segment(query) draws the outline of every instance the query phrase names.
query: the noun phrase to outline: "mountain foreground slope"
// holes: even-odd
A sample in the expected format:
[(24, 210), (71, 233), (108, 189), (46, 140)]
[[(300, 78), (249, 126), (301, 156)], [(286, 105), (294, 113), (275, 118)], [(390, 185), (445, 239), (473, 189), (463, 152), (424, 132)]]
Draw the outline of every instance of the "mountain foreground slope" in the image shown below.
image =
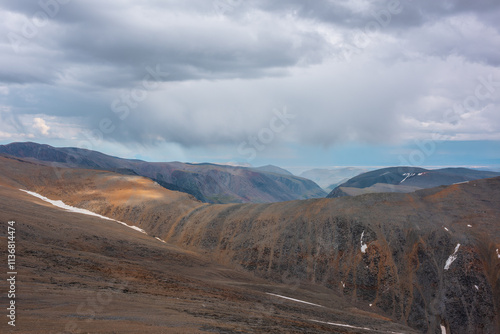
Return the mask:
[(310, 180), (292, 175), (286, 171), (273, 166), (265, 166), (261, 168), (251, 168), (211, 164), (207, 163), (195, 164), (176, 162), (149, 162), (138, 160), (117, 158), (95, 151), (76, 148), (57, 148), (47, 145), (28, 142), (26, 143), (14, 143), (6, 145), (0, 145), (0, 154), (12, 156), (29, 160), (54, 167), (82, 168), (112, 171), (126, 175), (140, 175), (151, 179), (167, 189), (184, 192), (192, 195), (201, 201), (211, 203), (244, 203), (248, 202), (259, 203), (274, 202), (298, 199), (319, 198), (328, 195), (319, 186)]
[(354, 177), (343, 183), (338, 186), (329, 193), (327, 197), (332, 198), (346, 196), (354, 196), (369, 193), (394, 192), (405, 193), (412, 192), (417, 190), (431, 188), (443, 185), (449, 185), (471, 181), (479, 179), (490, 178), (500, 176), (500, 173), (495, 172), (475, 170), (466, 168), (447, 168), (431, 170), (417, 167), (390, 167), (367, 172)]
[[(374, 312), (363, 310), (319, 284), (303, 283), (291, 277), (283, 276), (282, 281), (260, 278), (236, 265), (218, 264), (209, 256), (164, 242), (158, 236), (166, 234), (160, 223), (156, 231), (150, 230), (145, 234), (112, 221), (86, 215), (65, 211), (20, 190), (27, 188), (41, 192), (53, 198), (64, 198), (64, 202), (106, 210), (106, 202), (117, 212), (130, 217), (141, 226), (154, 217), (146, 216), (156, 211), (157, 221), (180, 216), (206, 205), (183, 193), (166, 190), (146, 178), (93, 170), (57, 169), (0, 157), (0, 237), (2, 258), (7, 256), (7, 222), (14, 219), (17, 233), (17, 282), (16, 301), (18, 317), (15, 328), (8, 326), (5, 321), (0, 324), (0, 333), (261, 333), (366, 333), (367, 329), (377, 332), (409, 333), (414, 331)], [(6, 294), (1, 294), (0, 299), (3, 306), (8, 303)]]
[[(144, 178), (92, 170), (54, 168), (8, 158), (0, 158), (0, 184), (9, 192), (3, 195), (8, 201), (2, 208), (2, 219), (12, 219), (24, 212), (17, 207), (29, 200), (16, 189), (21, 188), (140, 227), (150, 235), (166, 241), (165, 245), (198, 256), (245, 275), (256, 275), (248, 281), (264, 279), (268, 284), (288, 287), (289, 297), (304, 300), (327, 307), (329, 314), (301, 310), (297, 312), (324, 322), (349, 324), (357, 328), (321, 326), (323, 331), (356, 333), (371, 332), (361, 327), (384, 332), (412, 332), (406, 325), (421, 333), (440, 333), (443, 329), (450, 333), (497, 333), (500, 328), (499, 314), (500, 302), (500, 178), (487, 179), (444, 187), (428, 189), (409, 194), (388, 193), (329, 199), (314, 199), (265, 204), (231, 204), (219, 205), (202, 203), (185, 194), (167, 190)], [(88, 270), (84, 263), (67, 261), (40, 268), (36, 253), (27, 253), (33, 256), (31, 280), (36, 283), (37, 275), (47, 272)], [(95, 249), (122, 256), (120, 266), (130, 263), (129, 255), (140, 261), (139, 251), (146, 255), (150, 251), (142, 245), (135, 245), (123, 255), (120, 240), (112, 240)], [(54, 237), (46, 242), (53, 245), (68, 229), (63, 229), (69, 218), (56, 218), (50, 231)], [(78, 232), (67, 243), (79, 246), (78, 253), (86, 252), (85, 247), (108, 237), (105, 231), (98, 236), (74, 241)], [(242, 305), (221, 304), (220, 308), (195, 314), (203, 319), (211, 314), (215, 319), (232, 319), (230, 315), (225, 318), (219, 312), (223, 309)], [(282, 322), (274, 328), (275, 332), (322, 332), (315, 328), (310, 330), (301, 321), (300, 327), (282, 327)], [(43, 230), (23, 237), (34, 242), (48, 231)], [(319, 292), (293, 294), (297, 287)], [(35, 224), (38, 220), (27, 213), (21, 217)], [(70, 286), (79, 286), (82, 277), (74, 277)], [(192, 269), (204, 277), (202, 268), (192, 265)], [(163, 263), (169, 255), (159, 255), (155, 259)], [(277, 314), (273, 305), (272, 319), (286, 316)], [(106, 279), (101, 277), (99, 285), (104, 287)], [(188, 266), (191, 259), (180, 261)], [(247, 332), (249, 327), (242, 327), (241, 332)], [(158, 279), (164, 275), (159, 268)], [(26, 227), (26, 231), (32, 231), (35, 227)], [(247, 285), (233, 282), (238, 287)], [(169, 296), (164, 290), (160, 296)]]

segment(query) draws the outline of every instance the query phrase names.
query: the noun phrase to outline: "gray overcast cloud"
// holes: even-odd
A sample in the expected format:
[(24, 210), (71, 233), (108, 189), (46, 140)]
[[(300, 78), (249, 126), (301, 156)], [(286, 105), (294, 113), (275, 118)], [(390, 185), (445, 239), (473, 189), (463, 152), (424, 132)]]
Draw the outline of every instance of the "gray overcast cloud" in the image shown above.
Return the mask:
[(346, 142), (369, 143), (392, 143), (436, 136), (450, 140), (500, 140), (500, 31), (500, 1), (412, 1), (408, 0), (372, 1), (359, 0), (345, 1), (244, 1), (240, 0), (190, 1), (94, 1), (72, 0), (0, 1), (0, 141), (33, 140), (47, 142), (59, 140), (68, 146), (76, 146), (84, 140), (89, 141), (97, 151), (100, 144), (117, 142), (141, 146), (176, 145), (182, 149), (222, 146), (235, 151), (239, 144), (268, 126), (278, 110), (286, 110), (292, 117), (283, 130), (273, 134), (273, 145), (286, 144), (327, 146)]

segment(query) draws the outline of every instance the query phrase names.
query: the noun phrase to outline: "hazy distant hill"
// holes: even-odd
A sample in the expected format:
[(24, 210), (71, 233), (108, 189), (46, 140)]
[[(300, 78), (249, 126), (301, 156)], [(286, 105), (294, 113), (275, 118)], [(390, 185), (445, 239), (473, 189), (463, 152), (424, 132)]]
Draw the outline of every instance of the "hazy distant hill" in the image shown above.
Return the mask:
[(360, 195), (366, 193), (389, 192), (401, 192), (403, 193), (412, 192), (416, 190), (430, 188), (443, 185), (448, 185), (475, 180), (500, 176), (497, 172), (482, 171), (464, 168), (448, 168), (431, 170), (415, 167), (390, 167), (364, 173), (352, 178), (335, 188), (327, 197), (332, 198), (336, 197)]
[(112, 171), (123, 174), (135, 174), (147, 177), (155, 181), (165, 188), (190, 194), (202, 201), (212, 203), (229, 203), (250, 202), (261, 203), (323, 197), (327, 194), (315, 183), (307, 179), (295, 176), (284, 170), (273, 166), (266, 166), (258, 169), (205, 163), (201, 164), (192, 164), (177, 162), (149, 162), (131, 159), (124, 159), (104, 154), (99, 152), (76, 148), (57, 148), (47, 145), (28, 142), (26, 143), (14, 143), (6, 145), (0, 145), (0, 153), (41, 162), (47, 165), (57, 167), (86, 168)]
[(340, 184), (359, 174), (367, 172), (368, 170), (354, 167), (342, 167), (344, 168), (322, 169), (312, 169), (304, 172), (300, 174), (301, 177), (308, 178), (316, 183), (325, 190), (330, 191)]
[(287, 170), (273, 165), (264, 165), (266, 166), (256, 167), (250, 168), (250, 169), (258, 171), (273, 173), (285, 175), (293, 176), (293, 174)]

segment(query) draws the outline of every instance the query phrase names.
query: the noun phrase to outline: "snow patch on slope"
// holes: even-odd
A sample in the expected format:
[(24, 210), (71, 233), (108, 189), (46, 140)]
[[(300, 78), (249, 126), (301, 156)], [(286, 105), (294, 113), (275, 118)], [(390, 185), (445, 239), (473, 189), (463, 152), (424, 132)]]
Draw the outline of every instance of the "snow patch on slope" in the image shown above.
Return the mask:
[(456, 253), (458, 252), (460, 246), (459, 242), (455, 248), (454, 252), (447, 260), (444, 269), (447, 270), (450, 268), (451, 264), (455, 261), (457, 257)]
[[(310, 321), (316, 322), (319, 323), (326, 324), (334, 326), (349, 328), (354, 329), (369, 331), (378, 332), (380, 333), (381, 331), (365, 327), (359, 327), (346, 324), (337, 323), (321, 321), (317, 320), (310, 319)], [(404, 334), (402, 333), (389, 331), (385, 333), (396, 334)]]
[(288, 297), (287, 297), (272, 293), (266, 293), (266, 294), (274, 296), (285, 299), (297, 302), (302, 303), (319, 307), (325, 307), (317, 304), (316, 304), (300, 300)]
[(400, 180), (400, 184), (404, 182), (404, 181), (410, 177), (414, 176), (417, 174), (415, 173), (403, 173), (402, 175), (406, 177), (401, 181)]
[(66, 204), (60, 200), (52, 200), (37, 193), (21, 189), (18, 189), (51, 204), (55, 206), (63, 209), (70, 212), (78, 213), (87, 215), (94, 216), (104, 219), (114, 221), (123, 225), (130, 228), (142, 233), (147, 234), (144, 230), (136, 226), (129, 225), (123, 222), (107, 217), (98, 214), (88, 210), (74, 207)]
[(364, 253), (366, 253), (366, 250), (368, 246), (366, 245), (368, 244), (363, 243), (364, 232), (363, 230), (360, 240), (361, 248), (361, 252)]

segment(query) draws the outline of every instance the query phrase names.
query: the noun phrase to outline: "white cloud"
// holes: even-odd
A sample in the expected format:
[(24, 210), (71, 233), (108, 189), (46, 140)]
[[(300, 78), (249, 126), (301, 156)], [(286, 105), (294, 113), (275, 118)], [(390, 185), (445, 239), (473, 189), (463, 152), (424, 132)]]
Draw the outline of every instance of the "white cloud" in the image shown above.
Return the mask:
[(49, 132), (50, 128), (42, 118), (37, 118), (39, 117), (33, 119), (34, 122), (33, 127), (33, 128), (39, 131), (42, 135), (47, 136), (49, 135)]
[(12, 138), (13, 135), (11, 133), (7, 133), (7, 132), (0, 131), (0, 140), (4, 140)]

